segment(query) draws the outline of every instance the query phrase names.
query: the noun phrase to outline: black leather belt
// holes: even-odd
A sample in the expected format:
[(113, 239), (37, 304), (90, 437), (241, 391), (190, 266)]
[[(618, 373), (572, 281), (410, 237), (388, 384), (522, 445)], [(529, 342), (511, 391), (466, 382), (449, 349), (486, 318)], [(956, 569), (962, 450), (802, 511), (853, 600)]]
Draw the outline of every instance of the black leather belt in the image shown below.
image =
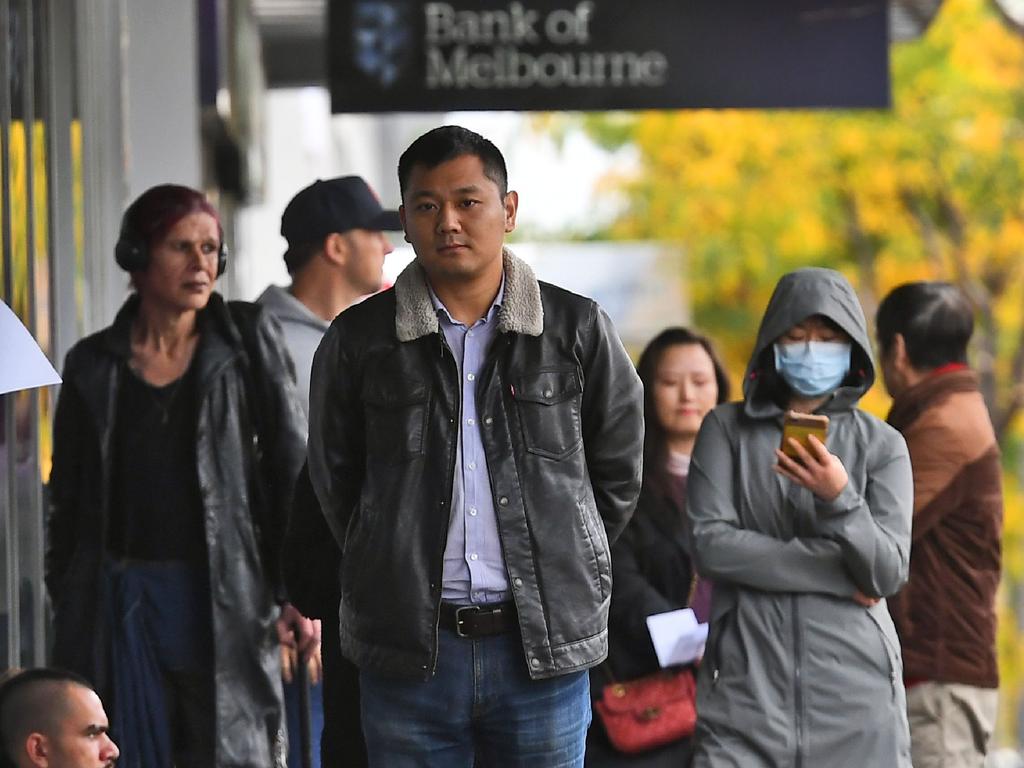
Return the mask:
[(505, 633), (510, 631), (517, 626), (517, 616), (515, 606), (512, 600), (496, 604), (461, 606), (452, 603), (442, 602), (440, 610), (439, 627), (453, 632), (460, 637), (472, 639)]

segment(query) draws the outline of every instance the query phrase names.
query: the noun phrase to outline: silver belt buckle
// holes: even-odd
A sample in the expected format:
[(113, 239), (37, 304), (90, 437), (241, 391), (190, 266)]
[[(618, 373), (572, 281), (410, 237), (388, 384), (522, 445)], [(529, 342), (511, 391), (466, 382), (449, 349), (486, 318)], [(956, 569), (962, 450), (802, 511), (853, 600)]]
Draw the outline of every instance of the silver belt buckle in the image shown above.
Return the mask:
[(479, 613), (479, 606), (471, 605), (457, 608), (455, 612), (455, 634), (461, 638), (469, 638), (469, 636), (463, 632), (463, 626), (464, 622), (463, 615)]

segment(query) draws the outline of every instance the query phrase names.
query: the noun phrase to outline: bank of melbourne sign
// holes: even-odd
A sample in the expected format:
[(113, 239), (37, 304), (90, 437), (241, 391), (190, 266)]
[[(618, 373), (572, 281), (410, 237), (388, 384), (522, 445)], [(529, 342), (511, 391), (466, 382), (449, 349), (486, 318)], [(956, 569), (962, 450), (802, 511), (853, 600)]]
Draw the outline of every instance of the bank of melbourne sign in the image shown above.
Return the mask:
[(889, 102), (887, 7), (885, 0), (515, 0), (449, 0), (441, 3), (410, 0), (330, 0), (328, 56), (333, 112), (447, 111), (468, 109), (587, 110), (706, 107), (885, 107)]

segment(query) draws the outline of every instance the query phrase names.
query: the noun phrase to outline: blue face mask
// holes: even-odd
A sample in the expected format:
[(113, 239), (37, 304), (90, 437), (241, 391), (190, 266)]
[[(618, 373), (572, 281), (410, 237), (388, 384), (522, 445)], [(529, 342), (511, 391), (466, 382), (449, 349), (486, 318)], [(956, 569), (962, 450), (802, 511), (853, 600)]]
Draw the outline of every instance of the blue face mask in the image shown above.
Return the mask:
[(835, 390), (842, 382), (850, 368), (851, 344), (847, 342), (808, 341), (804, 342), (774, 344), (775, 368), (785, 381), (796, 393), (808, 397), (820, 396)]

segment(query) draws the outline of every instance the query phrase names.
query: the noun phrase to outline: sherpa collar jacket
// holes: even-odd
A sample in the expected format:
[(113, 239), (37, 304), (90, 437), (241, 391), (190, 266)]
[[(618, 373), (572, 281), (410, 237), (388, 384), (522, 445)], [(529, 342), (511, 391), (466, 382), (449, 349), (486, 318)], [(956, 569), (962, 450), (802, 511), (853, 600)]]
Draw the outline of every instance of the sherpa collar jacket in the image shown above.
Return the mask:
[[(478, 381), (478, 410), (502, 549), (516, 607), (527, 669), (537, 679), (591, 667), (605, 658), (611, 577), (608, 547), (632, 515), (640, 487), (643, 428), (641, 383), (607, 315), (593, 301), (536, 280), (528, 265), (504, 251), (505, 296), (497, 317), (498, 331)], [(443, 553), (449, 524), (461, 391), (456, 362), (442, 335), (421, 267), (413, 261), (391, 288), (344, 312), (335, 320), (315, 356), (311, 388), (309, 456), (310, 478), (332, 530), (342, 547), (340, 633), (343, 652), (361, 668), (426, 679), (435, 671)]]
[(887, 420), (904, 434), (911, 455), (915, 487), (913, 531), (909, 582), (889, 604), (902, 643), (907, 678), (998, 688), (995, 597), (1000, 579), (1003, 507), (1000, 454), (990, 419), (973, 370), (958, 370), (929, 376), (896, 399)]

